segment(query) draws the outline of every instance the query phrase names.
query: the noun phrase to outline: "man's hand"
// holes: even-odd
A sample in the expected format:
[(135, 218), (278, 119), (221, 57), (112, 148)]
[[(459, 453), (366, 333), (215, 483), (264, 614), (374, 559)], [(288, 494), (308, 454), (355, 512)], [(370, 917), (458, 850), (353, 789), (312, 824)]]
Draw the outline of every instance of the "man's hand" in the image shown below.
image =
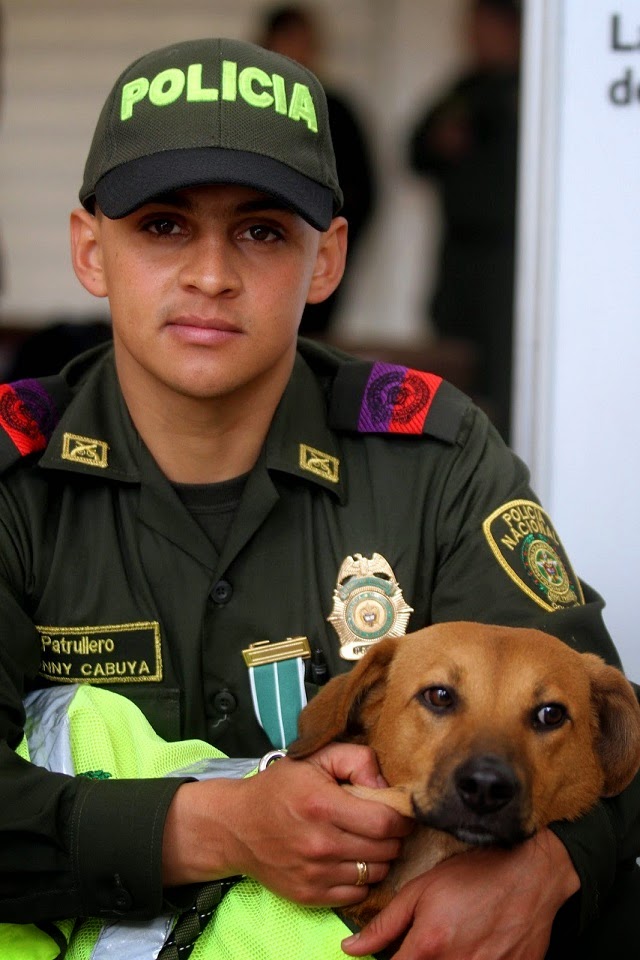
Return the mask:
[(343, 941), (343, 950), (351, 956), (361, 956), (378, 951), (406, 935), (393, 960), (538, 960), (544, 958), (548, 947), (552, 923), (559, 907), (579, 888), (579, 881), (565, 848), (551, 831), (546, 830), (511, 851), (489, 850), (469, 851), (453, 857), (413, 880), (400, 890), (391, 903), (358, 934)]
[(166, 821), (163, 850), (163, 879), (166, 886), (237, 874), (252, 876), (274, 892), (302, 904), (334, 906), (356, 903), (365, 898), (369, 886), (356, 886), (358, 860), (367, 862), (369, 882), (379, 882), (388, 872), (389, 862), (399, 854), (401, 838), (411, 831), (413, 823), (385, 805), (349, 795), (338, 783), (352, 783), (374, 788), (386, 786), (372, 751), (366, 747), (334, 743), (305, 760), (279, 759), (263, 772), (246, 780), (217, 780), (185, 784), (177, 791)]

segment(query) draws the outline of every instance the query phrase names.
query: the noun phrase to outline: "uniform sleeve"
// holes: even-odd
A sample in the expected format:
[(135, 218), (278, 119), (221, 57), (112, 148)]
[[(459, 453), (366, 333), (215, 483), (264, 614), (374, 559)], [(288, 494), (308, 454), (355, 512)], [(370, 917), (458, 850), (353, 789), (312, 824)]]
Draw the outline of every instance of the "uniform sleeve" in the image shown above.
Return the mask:
[[(459, 619), (537, 628), (559, 637), (580, 652), (593, 652), (620, 668), (620, 659), (602, 619), (603, 599), (591, 588), (576, 578), (556, 529), (530, 488), (528, 470), (509, 449), (478, 410), (469, 414), (459, 453), (450, 469), (438, 519), (439, 568), (433, 596), (433, 622)], [(593, 811), (577, 822), (555, 824), (552, 828), (565, 844), (581, 880), (579, 912), (581, 928), (597, 916), (618, 871), (633, 863), (640, 852), (640, 774), (620, 796), (601, 801)], [(550, 562), (548, 577), (538, 575), (532, 555)]]
[(162, 908), (161, 859), (164, 819), (173, 796), (184, 779), (97, 781), (51, 773), (20, 758), (14, 751), (22, 739), (24, 716), (22, 700), (27, 684), (36, 674), (40, 660), (37, 633), (0, 573), (0, 921), (24, 923), (78, 916), (90, 916), (141, 919), (156, 915)]

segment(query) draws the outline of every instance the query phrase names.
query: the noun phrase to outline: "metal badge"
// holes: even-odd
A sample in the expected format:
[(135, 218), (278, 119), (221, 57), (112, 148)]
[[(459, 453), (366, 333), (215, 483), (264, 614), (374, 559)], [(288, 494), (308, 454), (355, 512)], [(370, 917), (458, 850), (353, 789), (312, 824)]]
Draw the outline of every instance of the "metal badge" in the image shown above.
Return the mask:
[(370, 647), (383, 638), (405, 635), (412, 608), (406, 604), (401, 590), (390, 565), (380, 554), (374, 553), (371, 559), (358, 554), (346, 558), (341, 566), (333, 596), (333, 609), (327, 620), (333, 624), (340, 640), (340, 656), (346, 660), (353, 661), (362, 658)]

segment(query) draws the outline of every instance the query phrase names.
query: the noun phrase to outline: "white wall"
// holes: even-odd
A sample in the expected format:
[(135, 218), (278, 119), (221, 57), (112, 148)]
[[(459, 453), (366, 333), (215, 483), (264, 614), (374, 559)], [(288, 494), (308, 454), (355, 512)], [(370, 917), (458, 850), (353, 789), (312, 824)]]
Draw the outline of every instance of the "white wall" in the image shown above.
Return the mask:
[[(38, 324), (53, 314), (76, 315), (104, 308), (81, 289), (69, 266), (67, 227), (69, 210), (76, 205), (84, 161), (99, 109), (118, 73), (140, 53), (175, 40), (200, 35), (227, 35), (253, 39), (257, 14), (271, 4), (264, 0), (72, 0), (3, 0), (6, 24), (4, 76), (5, 96), (0, 125), (0, 226), (5, 258), (5, 288), (0, 300), (0, 320)], [(370, 127), (383, 191), (379, 211), (361, 255), (342, 323), (343, 333), (410, 339), (425, 328), (420, 312), (424, 291), (432, 275), (432, 248), (437, 239), (438, 223), (434, 199), (427, 188), (405, 169), (406, 136), (416, 110), (438, 91), (459, 62), (459, 12), (465, 0), (324, 0), (316, 6), (327, 28), (326, 76), (350, 91)]]
[[(632, 0), (554, 0), (528, 0), (529, 29), (525, 59), (526, 78), (523, 182), (527, 185), (522, 207), (522, 268), (516, 446), (533, 469), (535, 485), (545, 501), (578, 573), (606, 597), (605, 619), (631, 676), (640, 679), (640, 652), (635, 599), (640, 571), (636, 507), (640, 472), (639, 388), (640, 352), (640, 170), (640, 2)], [(615, 106), (610, 99), (610, 88), (628, 69), (634, 77), (632, 103)], [(611, 49), (612, 16), (621, 15), (620, 39), (633, 50)]]

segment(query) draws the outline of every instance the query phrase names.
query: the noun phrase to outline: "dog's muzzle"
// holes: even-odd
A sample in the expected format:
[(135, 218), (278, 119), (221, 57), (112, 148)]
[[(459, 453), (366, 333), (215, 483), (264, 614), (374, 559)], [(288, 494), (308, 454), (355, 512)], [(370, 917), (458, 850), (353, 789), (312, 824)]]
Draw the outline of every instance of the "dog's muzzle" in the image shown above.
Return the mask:
[(511, 765), (501, 757), (489, 754), (482, 754), (466, 759), (453, 770), (444, 789), (440, 793), (440, 799), (428, 810), (423, 810), (414, 802), (416, 817), (419, 821), (431, 827), (451, 833), (463, 842), (475, 845), (487, 845), (510, 846), (525, 839), (528, 833), (524, 828), (523, 801), (523, 788), (519, 778)]

